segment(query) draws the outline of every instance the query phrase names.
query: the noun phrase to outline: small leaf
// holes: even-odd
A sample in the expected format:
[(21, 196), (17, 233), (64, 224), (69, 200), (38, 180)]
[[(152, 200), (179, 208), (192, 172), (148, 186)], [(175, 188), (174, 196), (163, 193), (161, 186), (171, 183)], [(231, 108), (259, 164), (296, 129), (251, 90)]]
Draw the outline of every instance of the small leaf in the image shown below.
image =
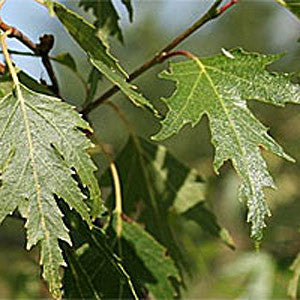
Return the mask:
[[(38, 82), (33, 78), (23, 71), (19, 69), (16, 71), (18, 75), (20, 82), (28, 88), (38, 93), (54, 96), (53, 92), (46, 86)], [(9, 72), (5, 72), (5, 74), (1, 75), (0, 80), (0, 97), (4, 97), (5, 96), (11, 92), (14, 86), (10, 75)]]
[(53, 60), (65, 66), (66, 66), (75, 72), (77, 72), (77, 68), (76, 63), (72, 56), (68, 53), (61, 53), (52, 58), (54, 59)]
[(0, 122), (1, 126), (0, 139), (1, 154), (0, 161), (0, 172), (2, 184), (0, 188), (0, 222), (18, 207), (22, 215), (27, 220), (25, 226), (27, 230), (27, 250), (40, 242), (41, 252), (40, 262), (43, 267), (43, 277), (48, 282), (51, 293), (56, 297), (60, 297), (61, 281), (59, 267), (65, 265), (58, 241), (62, 240), (71, 243), (68, 231), (62, 219), (62, 214), (53, 195), (63, 199), (71, 209), (75, 209), (87, 223), (91, 225), (89, 209), (84, 199), (86, 198), (78, 187), (78, 183), (72, 178), (75, 171), (81, 182), (87, 188), (92, 202), (101, 204), (100, 193), (97, 181), (94, 175), (95, 166), (85, 151), (91, 147), (91, 143), (79, 129), (92, 130), (89, 126), (72, 107), (56, 98), (36, 93), (21, 85), (16, 85), (16, 90), (0, 100)]
[(272, 138), (267, 132), (267, 128), (257, 120), (248, 108), (246, 100), (251, 99), (283, 107), (286, 102), (295, 103), (300, 103), (300, 87), (290, 81), (292, 75), (273, 73), (265, 71), (265, 67), (281, 57), (277, 55), (267, 56), (254, 53), (247, 53), (239, 49), (230, 52), (235, 59), (222, 55), (205, 58), (197, 58), (188, 61), (170, 64), (170, 71), (162, 73), (160, 77), (176, 82), (177, 88), (171, 99), (162, 99), (170, 109), (162, 123), (162, 130), (153, 138), (157, 140), (163, 140), (178, 132), (185, 124), (190, 123), (194, 126), (199, 122), (205, 113), (208, 117), (212, 134), (212, 142), (216, 150), (214, 164), (216, 173), (226, 160), (230, 160), (242, 180), (239, 190), (239, 200), (246, 200), (249, 211), (248, 220), (251, 224), (251, 236), (259, 241), (262, 237), (262, 230), (265, 226), (265, 216), (269, 216), (270, 212), (264, 197), (263, 187), (275, 187), (261, 153), (260, 146), (288, 160), (293, 161)]

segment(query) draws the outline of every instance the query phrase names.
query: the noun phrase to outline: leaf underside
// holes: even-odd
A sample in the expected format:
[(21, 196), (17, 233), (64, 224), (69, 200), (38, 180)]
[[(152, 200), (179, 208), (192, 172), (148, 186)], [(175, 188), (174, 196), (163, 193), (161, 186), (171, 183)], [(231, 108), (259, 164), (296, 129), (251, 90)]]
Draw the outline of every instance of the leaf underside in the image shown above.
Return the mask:
[(90, 216), (90, 210), (85, 201), (87, 197), (82, 193), (73, 177), (75, 171), (81, 182), (89, 191), (90, 202), (95, 204), (99, 213), (101, 209), (100, 191), (94, 174), (95, 166), (85, 151), (92, 146), (81, 130), (92, 130), (89, 126), (72, 107), (56, 98), (32, 92), (20, 84), (14, 92), (3, 98), (0, 102), (0, 146), (1, 150), (0, 165), (1, 184), (0, 191), (0, 221), (13, 212), (18, 208), (22, 216), (26, 219), (27, 239), (27, 249), (29, 249), (40, 241), (41, 251), (40, 263), (43, 267), (43, 277), (48, 282), (50, 291), (55, 297), (60, 297), (61, 281), (59, 267), (65, 265), (58, 241), (62, 240), (72, 244), (67, 230), (62, 219), (63, 215), (57, 204), (56, 198), (62, 198), (71, 209), (75, 209), (87, 223), (91, 225)]
[(163, 121), (161, 130), (153, 138), (157, 140), (163, 140), (178, 132), (185, 124), (190, 123), (194, 126), (200, 121), (203, 115), (207, 115), (212, 135), (212, 142), (215, 148), (214, 168), (216, 173), (226, 160), (230, 160), (242, 180), (239, 189), (239, 200), (246, 200), (248, 208), (248, 220), (251, 224), (251, 237), (257, 240), (262, 239), (262, 230), (265, 226), (265, 216), (269, 216), (270, 212), (266, 202), (263, 189), (267, 187), (274, 187), (274, 183), (268, 171), (266, 163), (262, 156), (260, 147), (288, 160), (293, 161), (267, 132), (267, 128), (261, 123), (257, 119), (248, 108), (246, 100), (251, 99), (283, 107), (285, 103), (300, 103), (300, 86), (291, 83), (291, 75), (272, 73), (265, 70), (266, 66), (281, 57), (280, 55), (267, 56), (254, 53), (247, 53), (240, 49), (230, 52), (234, 58), (223, 55), (218, 55), (206, 58), (197, 58), (188, 61), (170, 64), (170, 71), (161, 73), (160, 78), (175, 81), (177, 88), (173, 95), (167, 99), (161, 99), (168, 105), (169, 111)]

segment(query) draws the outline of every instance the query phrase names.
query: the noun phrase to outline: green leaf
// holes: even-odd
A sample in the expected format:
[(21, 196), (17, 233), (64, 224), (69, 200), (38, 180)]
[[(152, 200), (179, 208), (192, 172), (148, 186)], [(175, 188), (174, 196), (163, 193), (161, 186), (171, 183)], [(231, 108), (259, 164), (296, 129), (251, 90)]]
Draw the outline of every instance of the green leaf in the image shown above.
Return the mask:
[(141, 94), (136, 91), (137, 87), (133, 85), (126, 82), (126, 80), (115, 72), (114, 72), (105, 65), (102, 61), (97, 59), (91, 56), (90, 61), (93, 65), (96, 68), (103, 74), (113, 83), (120, 88), (120, 89), (136, 106), (140, 107), (144, 107), (151, 111), (152, 112), (158, 117), (158, 113), (151, 103)]
[(43, 277), (48, 282), (51, 293), (56, 297), (60, 297), (61, 281), (59, 267), (65, 265), (61, 252), (58, 241), (62, 240), (71, 243), (68, 231), (62, 220), (62, 213), (58, 207), (55, 195), (65, 201), (71, 209), (75, 209), (87, 223), (91, 225), (89, 208), (84, 200), (86, 198), (78, 187), (78, 183), (72, 178), (74, 173), (79, 177), (81, 184), (87, 188), (92, 202), (98, 207), (101, 205), (100, 192), (97, 181), (94, 175), (96, 168), (85, 150), (91, 147), (91, 143), (80, 130), (92, 130), (89, 126), (72, 107), (56, 98), (36, 93), (19, 84), (15, 90), (0, 100), (0, 122), (1, 126), (0, 139), (1, 154), (0, 161), (1, 184), (0, 191), (0, 221), (13, 212), (17, 207), (26, 220), (27, 238), (27, 250), (40, 242), (41, 252), (40, 262), (43, 267)]
[(67, 29), (71, 35), (75, 40), (87, 54), (92, 64), (105, 76), (114, 84), (118, 86), (123, 93), (137, 106), (145, 107), (157, 114), (157, 112), (149, 101), (136, 91), (136, 87), (126, 82), (125, 78), (118, 73), (117, 69), (127, 76), (125, 72), (121, 68), (114, 57), (110, 54), (109, 54), (107, 45), (97, 35), (95, 27), (78, 15), (65, 7), (61, 4), (54, 2), (54, 10), (58, 18)]
[[(190, 169), (186, 168), (168, 153), (165, 147), (156, 145), (136, 136), (131, 136), (127, 144), (117, 158), (115, 163), (118, 167), (120, 179), (122, 183), (122, 195), (124, 211), (129, 217), (133, 217), (141, 223), (145, 224), (145, 228), (161, 243), (168, 248), (172, 257), (177, 261), (182, 261), (180, 251), (172, 232), (168, 218), (170, 208), (174, 203), (177, 196), (181, 196), (179, 192), (190, 174)], [(194, 174), (195, 185), (199, 187), (198, 191), (191, 197), (202, 199), (202, 183), (197, 175)], [(115, 200), (111, 197), (111, 204)]]
[(299, 85), (292, 84), (290, 80), (292, 75), (285, 74), (271, 73), (265, 70), (266, 66), (281, 57), (277, 55), (269, 56), (252, 53), (247, 53), (239, 49), (231, 52), (233, 58), (223, 55), (218, 55), (206, 58), (197, 58), (188, 61), (170, 64), (170, 71), (161, 73), (160, 77), (169, 80), (175, 81), (177, 86), (175, 93), (170, 98), (162, 100), (169, 106), (169, 111), (162, 123), (162, 129), (153, 139), (163, 140), (178, 132), (184, 125), (190, 123), (194, 126), (200, 121), (203, 115), (207, 114), (212, 134), (212, 142), (215, 147), (214, 169), (218, 174), (218, 170), (226, 160), (230, 160), (241, 179), (239, 191), (239, 200), (246, 200), (249, 211), (248, 220), (251, 224), (251, 236), (259, 241), (262, 237), (262, 230), (265, 226), (265, 217), (270, 215), (263, 191), (264, 187), (274, 187), (274, 183), (268, 171), (266, 163), (262, 157), (260, 147), (288, 160), (293, 161), (273, 139), (267, 132), (267, 128), (257, 120), (248, 108), (246, 100), (251, 99), (283, 107), (285, 103), (300, 103), (300, 90)]
[(297, 299), (297, 295), (298, 285), (300, 273), (300, 253), (299, 253), (293, 263), (290, 268), (293, 273), (294, 273), (292, 278), (289, 283), (288, 290), (288, 295), (293, 299)]
[[(121, 41), (123, 41), (123, 38), (120, 26), (119, 25), (119, 20), (120, 18), (111, 0), (105, 0), (107, 1), (99, 0), (92, 1), (88, 0), (81, 0), (78, 5), (83, 8), (85, 11), (92, 10), (93, 14), (96, 18), (94, 25), (98, 28), (103, 29), (101, 30), (107, 31), (108, 35), (115, 36)], [(122, 0), (122, 4), (123, 3), (127, 9), (130, 15), (130, 20), (132, 20), (133, 11), (132, 6), (130, 0)]]
[(64, 251), (68, 265), (64, 275), (64, 296), (69, 299), (115, 299), (119, 298), (120, 285), (122, 285), (123, 295), (126, 299), (133, 299), (136, 292), (129, 276), (123, 266), (120, 258), (111, 251), (108, 238), (102, 230), (94, 226), (93, 231), (89, 230), (88, 226), (81, 221), (78, 215), (67, 213), (67, 221), (71, 229), (71, 234), (74, 244), (72, 248), (65, 246)]
[(98, 85), (99, 81), (103, 78), (102, 74), (94, 67), (92, 67), (92, 69), (90, 72), (88, 79), (88, 92), (86, 105), (92, 102), (97, 92)]
[(68, 9), (63, 5), (57, 2), (52, 2), (53, 8), (56, 15), (60, 21), (68, 31), (69, 33), (74, 39), (82, 48), (89, 56), (95, 57), (103, 62), (109, 68), (114, 70), (119, 71), (126, 75), (126, 73), (121, 67), (118, 63), (117, 59), (115, 58), (109, 53), (108, 48), (105, 42), (101, 40), (97, 33), (96, 28), (74, 12)]
[[(173, 234), (173, 229), (170, 221), (170, 217), (174, 211), (188, 219), (195, 221), (205, 230), (214, 236), (222, 239), (228, 246), (233, 247), (231, 239), (226, 230), (221, 228), (217, 223), (211, 212), (202, 209), (200, 214), (197, 205), (204, 201), (204, 194), (205, 186), (201, 178), (194, 169), (187, 168), (169, 153), (164, 146), (151, 143), (134, 135), (129, 139), (127, 144), (119, 155), (116, 160), (122, 184), (124, 212), (131, 217), (144, 224), (146, 229), (161, 243), (169, 250), (171, 255), (177, 263), (186, 268), (185, 260), (181, 250), (181, 245), (179, 246)], [(188, 215), (183, 214), (193, 208), (198, 214), (193, 218)], [(199, 221), (197, 217), (205, 219)], [(113, 204), (115, 199), (110, 199)], [(103, 177), (101, 183), (105, 182)]]
[[(38, 93), (54, 96), (53, 92), (46, 86), (38, 82), (22, 70), (18, 69), (16, 71), (18, 75), (20, 82), (28, 88)], [(14, 85), (12, 81), (11, 77), (8, 71), (4, 73), (6, 74), (1, 75), (0, 80), (0, 97), (3, 97), (10, 93), (11, 93), (12, 90)]]
[(181, 277), (173, 261), (167, 253), (167, 249), (160, 245), (156, 240), (137, 224), (133, 222), (124, 222), (123, 223), (121, 244), (122, 254), (122, 260), (124, 265), (131, 277), (135, 279), (137, 285), (146, 287), (149, 292), (157, 299), (174, 299), (177, 295), (177, 289), (173, 284), (181, 281)]
[(226, 228), (223, 228), (218, 224), (216, 216), (209, 210), (204, 206), (204, 202), (201, 202), (182, 213), (183, 216), (187, 219), (193, 221), (197, 224), (205, 231), (211, 234), (211, 235), (220, 239), (230, 248), (234, 250), (235, 249), (235, 245), (233, 239), (230, 234)]
[(53, 60), (65, 66), (66, 66), (75, 72), (77, 72), (77, 68), (76, 63), (72, 56), (68, 53), (61, 53), (52, 58), (52, 60)]

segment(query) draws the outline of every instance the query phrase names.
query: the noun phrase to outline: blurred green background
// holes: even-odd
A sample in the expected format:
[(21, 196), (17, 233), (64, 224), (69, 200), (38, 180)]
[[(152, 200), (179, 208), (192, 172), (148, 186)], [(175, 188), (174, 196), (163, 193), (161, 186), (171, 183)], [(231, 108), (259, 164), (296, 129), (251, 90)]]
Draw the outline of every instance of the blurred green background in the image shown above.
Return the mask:
[[(278, 189), (266, 191), (273, 215), (269, 220), (260, 253), (255, 253), (245, 220), (245, 205), (238, 202), (237, 197), (238, 178), (228, 162), (222, 169), (219, 177), (212, 170), (213, 151), (206, 118), (194, 128), (187, 126), (176, 136), (166, 141), (165, 145), (184, 164), (197, 169), (207, 184), (206, 200), (208, 205), (218, 217), (219, 223), (230, 231), (236, 245), (236, 250), (232, 251), (191, 223), (186, 224), (184, 229), (179, 223), (177, 235), (185, 246), (184, 254), (190, 263), (193, 276), (187, 276), (185, 298), (203, 299), (208, 298), (285, 299), (287, 286), (291, 273), (288, 269), (300, 248), (300, 217), (300, 192), (298, 188), (300, 180), (300, 107), (289, 105), (284, 109), (250, 101), (249, 105), (256, 116), (270, 128), (270, 134), (298, 161), (294, 164), (288, 163), (272, 155), (264, 153)], [(209, 23), (177, 48), (188, 50), (199, 56), (213, 55), (223, 48), (229, 49), (239, 47), (252, 51), (266, 53), (287, 53), (281, 60), (270, 66), (270, 71), (300, 72), (300, 22), (289, 12), (272, 1), (243, 0), (221, 17)], [(118, 57), (126, 70), (130, 72), (152, 56), (198, 18), (212, 4), (213, 0), (133, 0), (134, 10), (134, 22), (130, 24), (123, 6), (117, 5), (120, 12), (125, 44), (111, 39), (112, 52)], [(26, 252), (23, 226), (22, 222), (13, 218), (8, 218), (0, 228), (0, 298), (49, 298), (46, 287), (39, 280), (38, 251)], [(73, 42), (54, 18), (49, 18), (47, 11), (32, 0), (8, 0), (5, 5), (2, 14), (4, 21), (20, 29), (36, 42), (43, 33), (53, 33), (57, 39), (52, 55), (67, 51), (75, 58), (82, 76), (87, 79), (90, 68), (83, 53)], [(109, 106), (102, 105), (90, 115), (98, 136), (104, 143), (109, 145), (116, 155), (127, 141), (128, 134), (122, 122)], [(174, 89), (173, 83), (157, 79), (157, 74), (168, 66), (167, 62), (152, 69), (135, 81), (145, 95), (164, 113), (167, 109), (158, 99), (169, 96)], [(112, 98), (125, 112), (131, 123), (142, 136), (149, 137), (160, 127), (150, 114), (134, 107), (120, 94)], [(80, 106), (85, 96), (82, 84), (69, 69), (55, 64), (62, 95), (69, 103)], [(49, 80), (38, 58), (13, 56), (15, 63), (37, 79)], [(93, 16), (77, 8), (78, 1), (60, 1), (93, 21)], [(99, 154), (96, 158), (100, 175), (108, 167), (105, 161)], [(17, 41), (8, 41), (11, 49), (26, 50)], [(108, 88), (109, 84), (104, 80), (99, 85), (97, 96)]]

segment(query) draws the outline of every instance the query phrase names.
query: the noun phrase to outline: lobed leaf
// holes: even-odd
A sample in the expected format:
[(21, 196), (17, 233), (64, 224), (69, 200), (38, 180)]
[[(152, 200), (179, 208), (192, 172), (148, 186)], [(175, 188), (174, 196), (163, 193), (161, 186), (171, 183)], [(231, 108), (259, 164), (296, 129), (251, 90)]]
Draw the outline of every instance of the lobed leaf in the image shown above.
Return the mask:
[(13, 92), (1, 99), (0, 104), (0, 146), (1, 150), (0, 165), (1, 184), (0, 191), (0, 223), (8, 215), (13, 213), (17, 207), (26, 220), (27, 238), (27, 250), (40, 242), (41, 252), (40, 262), (43, 267), (43, 277), (48, 282), (51, 293), (56, 297), (60, 297), (61, 280), (59, 268), (65, 265), (59, 244), (59, 239), (71, 244), (67, 228), (62, 219), (63, 215), (57, 204), (54, 194), (65, 201), (71, 209), (75, 209), (86, 222), (91, 225), (90, 211), (86, 202), (84, 201), (87, 197), (82, 193), (73, 177), (75, 171), (83, 186), (87, 188), (90, 199), (97, 211), (101, 210), (100, 192), (97, 181), (94, 175), (96, 168), (86, 152), (92, 145), (81, 130), (92, 130), (89, 126), (72, 107), (56, 98), (36, 93), (19, 84)]
[(266, 66), (279, 59), (280, 55), (267, 56), (254, 53), (247, 53), (239, 48), (231, 52), (233, 57), (221, 55), (205, 58), (197, 58), (188, 61), (170, 64), (170, 71), (161, 73), (160, 78), (175, 81), (178, 88), (169, 99), (161, 99), (168, 105), (169, 111), (163, 121), (161, 130), (153, 138), (157, 140), (163, 140), (178, 132), (185, 124), (190, 123), (194, 126), (200, 121), (203, 115), (208, 116), (212, 137), (212, 142), (215, 147), (214, 166), (216, 173), (226, 160), (230, 160), (241, 178), (241, 182), (239, 190), (239, 200), (246, 200), (249, 211), (248, 220), (251, 224), (251, 236), (258, 241), (262, 238), (262, 230), (265, 226), (265, 216), (270, 216), (270, 212), (264, 197), (264, 187), (274, 187), (273, 180), (268, 171), (266, 163), (262, 157), (260, 147), (288, 160), (293, 161), (274, 140), (267, 132), (267, 128), (256, 119), (247, 106), (247, 100), (251, 99), (283, 107), (287, 103), (300, 103), (300, 86), (291, 83), (291, 75), (266, 72)]

